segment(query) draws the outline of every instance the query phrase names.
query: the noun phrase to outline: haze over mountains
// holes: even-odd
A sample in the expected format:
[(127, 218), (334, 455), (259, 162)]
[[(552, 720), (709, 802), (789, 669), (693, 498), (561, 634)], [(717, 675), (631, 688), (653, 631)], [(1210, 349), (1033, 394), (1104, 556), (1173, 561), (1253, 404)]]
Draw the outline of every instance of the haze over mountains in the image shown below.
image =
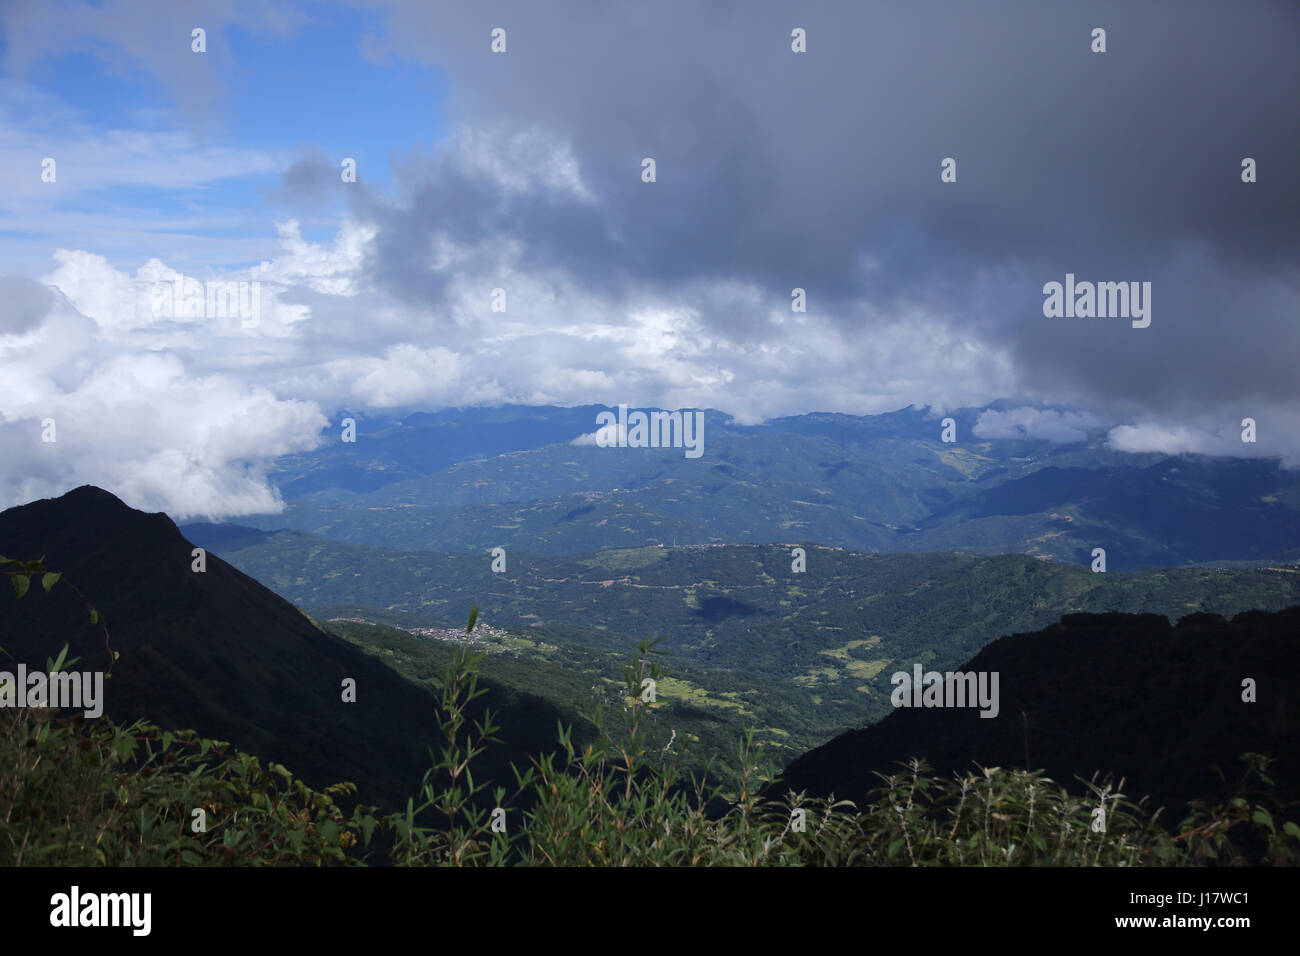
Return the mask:
[(1057, 421), (1058, 440), (980, 437), (991, 432), (1018, 434), (997, 420), (998, 405), (955, 412), (956, 442), (941, 441), (941, 416), (918, 408), (874, 416), (812, 414), (741, 427), (719, 412), (706, 413), (704, 456), (690, 460), (678, 449), (614, 449), (569, 443), (595, 430), (597, 405), (575, 409), (511, 407), (411, 415), (400, 421), (359, 422), (356, 443), (344, 443), (334, 427), (316, 452), (281, 459), (272, 475), (289, 505), (281, 514), (243, 517), (236, 523), (268, 530), (292, 528), (346, 541), (402, 549), (482, 552), (497, 546), (553, 555), (660, 544), (778, 543), (808, 541), (865, 552), (967, 551), (977, 553), (1019, 553), (1089, 564), (1094, 547), (1103, 547), (1111, 570), (1225, 561), (1262, 561), (1300, 556), (1300, 473), (1271, 460), (1127, 454), (1110, 448), (1103, 432)]

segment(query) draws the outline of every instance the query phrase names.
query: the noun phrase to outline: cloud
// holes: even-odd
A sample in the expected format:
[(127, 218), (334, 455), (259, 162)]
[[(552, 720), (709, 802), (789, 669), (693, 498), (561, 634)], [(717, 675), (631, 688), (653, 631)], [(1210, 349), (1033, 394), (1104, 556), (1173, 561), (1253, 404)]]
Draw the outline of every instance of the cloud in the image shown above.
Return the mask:
[(615, 447), (621, 447), (626, 444), (627, 432), (626, 427), (614, 424), (602, 427), (594, 432), (582, 435), (572, 440), (570, 444), (576, 446)]
[(1055, 409), (1040, 409), (1027, 406), (1004, 411), (990, 409), (982, 412), (973, 430), (976, 436), (986, 439), (1005, 440), (1037, 439), (1060, 443), (1086, 442), (1092, 433), (1103, 427), (1103, 423), (1091, 414)]
[(55, 300), (52, 291), (45, 286), (17, 277), (0, 277), (0, 301), (6, 304), (0, 311), (0, 335), (18, 335), (34, 330), (54, 306)]
[[(1225, 413), (1180, 419), (1149, 417), (1135, 423), (1116, 426), (1108, 434), (1109, 445), (1117, 450), (1129, 452), (1156, 452), (1173, 455), (1196, 454), (1250, 458), (1280, 458), (1283, 467), (1300, 468), (1300, 450), (1288, 440), (1279, 440), (1279, 436), (1295, 435), (1300, 428), (1300, 411), (1294, 408), (1276, 409), (1238, 405), (1238, 411), (1230, 415)], [(1244, 423), (1249, 420), (1254, 423), (1253, 441), (1244, 440), (1249, 433)]]
[[(46, 209), (51, 197), (64, 205), (109, 191), (140, 187), (162, 190), (189, 190), (220, 181), (279, 170), (285, 160), (279, 152), (198, 140), (182, 130), (99, 128), (92, 116), (52, 94), (8, 79), (0, 79), (0, 169), (7, 186), (0, 198), (0, 207), (12, 215)], [(54, 160), (54, 180), (49, 183), (42, 178), (42, 164), (47, 157)]]
[[(190, 125), (203, 130), (214, 120), (214, 111), (224, 104), (226, 87), (237, 66), (227, 31), (232, 27), (246, 29), (255, 23), (258, 36), (286, 38), (307, 21), (307, 16), (281, 0), (205, 0), (198, 25), (193, 7), (164, 0), (10, 0), (0, 8), (0, 20), (5, 34), (4, 66), (7, 73), (23, 78), (31, 66), (44, 58), (80, 54), (99, 58), (109, 70), (122, 73), (140, 70), (162, 84)], [(192, 49), (191, 31), (200, 24), (206, 32), (206, 52), (199, 56)]]
[[(583, 201), (552, 188), (511, 189), (441, 155), (406, 171), (404, 202), (376, 211), (375, 281), (399, 296), (438, 304), (449, 294), (431, 251), (448, 242), (492, 249), (491, 235), (516, 245), (519, 271), (564, 270), (573, 284), (615, 303), (636, 292), (691, 315), (700, 341), (776, 355), (802, 340), (841, 346), (822, 359), (870, 362), (874, 345), (900, 339), (899, 316), (984, 359), (964, 363), (931, 347), (902, 355), (876, 391), (894, 403), (944, 402), (943, 391), (1083, 404), (1116, 416), (1143, 413), (1186, 419), (1249, 398), (1279, 411), (1296, 403), (1289, 357), (1300, 352), (1300, 231), (1300, 180), (1286, 172), (1300, 142), (1293, 90), (1300, 85), (1300, 10), (1283, 4), (1249, 5), (1230, 12), (1208, 2), (1104, 6), (1090, 20), (1051, 4), (912, 4), (888, 8), (666, 3), (654, 9), (516, 3), (434, 10), (415, 2), (386, 2), (370, 49), (441, 66), (450, 77), (452, 115), (484, 126), (534, 130), (529, 139), (571, 156)], [(1044, 319), (1042, 285), (1070, 272), (1093, 281), (1152, 281), (1153, 326)], [(819, 390), (797, 362), (777, 383), (735, 367), (720, 408), (785, 391), (792, 411), (815, 394), (826, 407), (861, 407), (866, 395), (834, 376)], [(795, 286), (806, 289), (810, 305), (796, 337), (776, 318)], [(496, 148), (516, 178), (548, 163)], [(1244, 155), (1274, 171), (1251, 185), (1239, 180)], [(499, 23), (509, 31), (506, 54), (488, 53), (488, 30)], [(1106, 22), (1110, 52), (1089, 50), (1095, 19)], [(808, 53), (792, 54), (788, 35), (794, 23), (808, 30)], [(939, 160), (952, 155), (958, 162), (957, 183), (939, 182)], [(640, 162), (655, 157), (659, 181), (641, 183)]]
[[(1288, 171), (1300, 146), (1295, 99), (1300, 12), (1291, 5), (1172, 2), (1104, 6), (1086, 19), (1064, 6), (989, 3), (793, 6), (780, 3), (595, 5), (568, 2), (441, 5), (388, 0), (365, 4), (369, 55), (436, 65), (448, 80), (447, 135), (392, 159), (392, 188), (343, 182), (324, 149), (203, 144), (188, 131), (96, 130), (58, 99), (17, 83), (0, 119), (0, 173), (21, 186), (7, 195), (18, 226), (70, 237), (51, 248), (43, 286), (5, 279), (0, 310), (1, 433), (25, 428), (0, 485), (16, 496), (30, 467), (44, 489), (76, 474), (27, 440), (52, 404), (80, 436), (101, 425), (121, 443), (94, 450), (134, 493), (190, 509), (208, 492), (219, 507), (241, 507), (270, 495), (258, 470), (279, 449), (309, 447), (326, 410), (540, 402), (725, 409), (741, 424), (818, 409), (871, 414), (916, 403), (955, 409), (1010, 395), (1022, 406), (984, 415), (980, 437), (1079, 441), (1108, 425), (1114, 448), (1300, 457), (1300, 410), (1293, 359), (1300, 351), (1300, 181)], [(162, 6), (68, 4), (79, 17), (66, 35), (53, 30), (26, 4), (10, 5), (3, 16), (11, 72), (76, 48), (160, 76), (198, 125), (220, 110), (212, 66), (236, 66), (234, 45), (203, 65), (152, 46), (175, 17), (130, 33)], [(89, 200), (127, 185), (179, 189), (279, 170), (279, 189), (265, 193), (265, 241), (215, 219), (161, 223), (123, 200), (105, 212)], [(1070, 272), (1082, 280), (1152, 282), (1153, 324), (1044, 318), (1042, 286)], [(150, 291), (181, 276), (261, 283), (263, 315), (254, 329), (226, 317), (156, 315)], [(107, 394), (108, 383), (196, 408), (197, 445), (164, 416), (166, 448), (89, 417), (84, 395), (131, 415), (144, 410)], [(208, 41), (251, 11), (265, 11), (285, 38), (302, 19), (290, 5), (215, 6)], [(54, 203), (28, 167), (50, 138), (73, 162)], [(243, 443), (218, 438), (221, 411), (264, 415), (285, 433), (252, 428)], [(1248, 415), (1260, 421), (1258, 444), (1242, 446), (1235, 424)], [(1109, 53), (1088, 50), (1096, 18), (1108, 27)], [(490, 53), (489, 30), (508, 29), (508, 53)], [(793, 25), (808, 29), (808, 53), (789, 51)], [(1259, 160), (1259, 182), (1239, 181), (1244, 155)], [(324, 241), (317, 206), (342, 215)], [(939, 182), (939, 161), (957, 159), (957, 183)], [(121, 255), (123, 236), (157, 251)], [(656, 159), (657, 182), (641, 181), (643, 158)], [(211, 402), (185, 383), (202, 382), (223, 400)], [(791, 311), (793, 289), (805, 292), (807, 311)]]
[[(55, 248), (79, 249), (116, 259), (142, 260), (164, 252), (170, 259), (214, 265), (252, 260), (273, 244), (262, 237), (237, 234), (248, 227), (244, 212), (228, 207), (216, 212), (203, 211), (188, 200), (221, 184), (279, 171), (286, 155), (265, 148), (199, 140), (180, 130), (103, 128), (93, 112), (46, 91), (0, 77), (0, 177), (6, 185), (0, 192), (0, 211), (7, 225), (0, 247), (7, 270), (36, 274)], [(45, 160), (52, 160), (53, 181), (45, 181)]]
[(3, 283), (28, 301), (45, 300), (50, 310), (16, 334), (0, 335), (0, 363), (7, 385), (0, 399), (0, 453), (7, 466), (0, 470), (0, 504), (7, 506), (60, 493), (85, 482), (110, 488), (135, 507), (167, 511), (178, 518), (279, 510), (279, 502), (266, 481), (267, 464), (277, 456), (314, 447), (327, 419), (314, 403), (280, 399), (266, 389), (227, 374), (197, 375), (172, 351), (140, 349), (134, 341), (115, 338), (119, 324), (103, 325), (78, 311), (65, 295), (27, 280), (9, 278)]
[(1222, 438), (1191, 427), (1149, 424), (1116, 426), (1109, 434), (1110, 445), (1118, 450), (1134, 452), (1152, 451), (1175, 455), (1186, 453), (1210, 453), (1216, 445), (1223, 446)]

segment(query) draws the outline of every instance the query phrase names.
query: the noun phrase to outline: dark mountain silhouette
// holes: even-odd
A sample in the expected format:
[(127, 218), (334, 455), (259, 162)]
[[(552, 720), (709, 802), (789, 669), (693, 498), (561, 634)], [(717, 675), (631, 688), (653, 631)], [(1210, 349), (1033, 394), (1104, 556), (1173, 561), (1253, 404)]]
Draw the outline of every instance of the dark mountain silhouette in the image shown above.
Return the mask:
[[(969, 770), (973, 764), (1041, 768), (1061, 784), (1082, 789), (1073, 778), (1107, 770), (1128, 779), (1124, 793), (1134, 800), (1146, 794), (1177, 823), (1190, 799), (1220, 799), (1227, 794), (1210, 768), (1218, 766), (1231, 786), (1241, 777), (1238, 755), (1251, 750), (1279, 758), (1271, 773), (1283, 799), (1299, 797), (1300, 718), (1296, 690), (1300, 685), (1300, 606), (1273, 613), (1251, 611), (1236, 615), (1230, 622), (1215, 614), (1192, 614), (1172, 626), (1163, 615), (1074, 614), (1041, 631), (1000, 637), (960, 669), (999, 672), (1000, 712), (996, 718), (981, 718), (978, 708), (899, 708), (875, 725), (843, 734), (793, 761), (769, 792), (800, 791), (856, 800), (881, 783), (875, 772), (895, 772), (899, 761), (921, 756), (943, 775)], [(1257, 703), (1242, 702), (1243, 678), (1256, 680)], [(911, 670), (912, 662), (897, 661), (890, 670)]]
[[(104, 686), (106, 715), (119, 722), (143, 717), (168, 729), (192, 729), (284, 765), (315, 788), (346, 779), (357, 784), (361, 801), (395, 809), (414, 795), (438, 745), (434, 696), (347, 642), (326, 633), (293, 606), (211, 553), (204, 574), (191, 571), (191, 545), (166, 515), (138, 512), (103, 490), (85, 485), (58, 498), (38, 501), (0, 513), (0, 554), (24, 561), (46, 556), (46, 565), (79, 588), (109, 623), (113, 648), (121, 654)], [(109, 660), (102, 631), (88, 623), (88, 611), (62, 582), (45, 594), (38, 583), (19, 601), (7, 586), (0, 595), (0, 645), (11, 654), (0, 667), (10, 671), (19, 660), (38, 670), (67, 642), (80, 670), (108, 670)], [(508, 760), (526, 766), (528, 755), (554, 749), (556, 721), (573, 719), (547, 702), (483, 680), (489, 691), (470, 708), (472, 718), (491, 706), (511, 749), (490, 745), (475, 773), (506, 784), (513, 781)], [(356, 703), (342, 702), (343, 679), (356, 680)]]

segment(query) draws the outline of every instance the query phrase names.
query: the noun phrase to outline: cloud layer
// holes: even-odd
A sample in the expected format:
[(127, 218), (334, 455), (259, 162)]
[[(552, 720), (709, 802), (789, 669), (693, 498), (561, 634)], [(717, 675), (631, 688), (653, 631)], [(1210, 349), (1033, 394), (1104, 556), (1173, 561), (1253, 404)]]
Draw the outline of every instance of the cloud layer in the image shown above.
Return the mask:
[[(448, 76), (450, 130), (437, 144), (392, 157), (393, 190), (342, 182), (336, 158), (309, 144), (287, 160), (266, 204), (280, 247), (257, 265), (231, 270), (220, 257), (194, 278), (261, 282), (261, 321), (154, 314), (148, 290), (180, 276), (166, 247), (140, 265), (110, 261), (92, 248), (52, 248), (40, 284), (11, 278), (0, 309), (0, 439), (11, 456), (0, 480), (6, 504), (94, 474), (154, 505), (185, 513), (231, 513), (275, 504), (262, 475), (271, 456), (311, 446), (332, 411), (515, 402), (723, 408), (742, 422), (821, 409), (867, 414), (919, 403), (948, 408), (1015, 396), (1027, 407), (984, 415), (981, 436), (1072, 441), (1105, 426), (1118, 449), (1280, 455), (1300, 462), (1300, 404), (1294, 382), (1300, 347), (1300, 179), (1297, 175), (1300, 12), (1293, 4), (1175, 2), (1074, 7), (1039, 4), (699, 4), (430, 4), (364, 2), (371, 31), (359, 41), (374, 60), (433, 63)], [(38, 27), (30, 6), (6, 12), (6, 36), (28, 41), (12, 75), (76, 42), (100, 42), (164, 80), (187, 116), (221, 110), (212, 76), (128, 38), (130, 24), (153, 15), (147, 5), (103, 5), (65, 37)], [(1070, 273), (1085, 281), (1151, 281), (1153, 322), (1044, 318), (1042, 285)], [(191, 186), (238, 169), (264, 172), (271, 153), (205, 151), (162, 178)], [(92, 141), (140, 171), (183, 139), (99, 130)], [(346, 210), (328, 238), (311, 240), (291, 211), (335, 204)], [(48, 416), (59, 420), (59, 455), (29, 445)], [(303, 14), (284, 4), (274, 20), (288, 43)], [(0, 119), (30, 138), (36, 122), (12, 111)], [(13, 207), (38, 216), (42, 194), (33, 187)], [(1258, 421), (1258, 445), (1240, 443), (1240, 420)], [(790, 51), (791, 28), (807, 29), (807, 53)], [(507, 52), (490, 52), (492, 28), (507, 29)], [(1258, 162), (1258, 183), (1240, 181), (1245, 156)], [(940, 182), (940, 161), (956, 159), (957, 182)], [(1089, 50), (1096, 26), (1107, 29), (1107, 53)], [(644, 158), (656, 160), (656, 182), (642, 181)], [(803, 289), (807, 311), (791, 311), (793, 289)], [(1078, 413), (1031, 408), (1044, 402), (1077, 407)], [(214, 18), (213, 37), (237, 14)]]

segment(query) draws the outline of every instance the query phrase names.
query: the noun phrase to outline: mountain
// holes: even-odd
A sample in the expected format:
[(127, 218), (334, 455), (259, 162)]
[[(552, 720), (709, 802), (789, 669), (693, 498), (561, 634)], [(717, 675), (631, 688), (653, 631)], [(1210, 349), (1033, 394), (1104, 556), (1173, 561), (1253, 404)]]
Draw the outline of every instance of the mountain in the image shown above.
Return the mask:
[[(661, 696), (676, 707), (668, 713), (726, 756), (746, 723), (756, 724), (780, 759), (824, 742), (843, 730), (890, 714), (888, 677), (898, 662), (918, 660), (952, 669), (1004, 634), (1040, 629), (1073, 612), (1144, 612), (1174, 619), (1195, 611), (1233, 615), (1249, 609), (1277, 610), (1300, 602), (1300, 575), (1287, 568), (1235, 569), (1200, 567), (1101, 573), (1019, 555), (921, 554), (865, 554), (805, 544), (806, 570), (795, 573), (789, 547), (754, 545), (629, 549), (563, 556), (507, 552), (504, 572), (493, 573), (491, 555), (372, 548), (284, 530), (221, 553), (228, 561), (320, 619), (353, 618), (410, 629), (453, 626), (468, 601), (479, 603), (485, 619), (516, 637), (509, 654), (525, 660), (556, 662), (599, 679), (609, 676), (609, 660), (625, 664), (640, 638), (662, 634), (672, 681), (663, 685)], [(576, 707), (562, 692), (551, 699)]]
[[(20, 661), (38, 670), (67, 640), (79, 670), (107, 670), (110, 662), (102, 631), (89, 625), (87, 611), (68, 585), (79, 588), (108, 624), (113, 650), (121, 653), (105, 683), (106, 714), (119, 723), (143, 717), (168, 729), (190, 728), (286, 766), (316, 788), (346, 779), (358, 784), (360, 800), (393, 809), (417, 791), (437, 738), (434, 696), (350, 643), (326, 632), (292, 605), (211, 553), (203, 573), (191, 571), (192, 547), (166, 515), (140, 513), (101, 489), (83, 486), (56, 499), (41, 500), (0, 513), (0, 554), (30, 561), (45, 555), (46, 566), (65, 575), (48, 594), (35, 586), (19, 601), (7, 587), (0, 595), (0, 644), (12, 657), (5, 669)], [(490, 746), (482, 770), (497, 780), (510, 781), (509, 760), (525, 765), (527, 755), (553, 749), (557, 720), (574, 718), (541, 698), (486, 681), (488, 693), (470, 709), (475, 718), (491, 706), (513, 751)], [(345, 704), (341, 688), (346, 677), (356, 681), (356, 701)]]
[[(564, 408), (505, 405), (499, 408), (452, 409), (432, 413), (414, 412), (399, 419), (366, 417), (353, 418), (360, 444), (341, 441), (342, 426), (331, 426), (321, 447), (312, 453), (289, 455), (277, 460), (274, 477), (286, 499), (311, 498), (324, 500), (369, 491), (403, 480), (434, 474), (458, 462), (513, 453), (568, 440), (591, 430), (598, 406)], [(334, 419), (340, 422), (349, 416), (340, 412)]]
[[(1293, 753), (1295, 720), (1281, 683), (1298, 675), (1292, 641), (1298, 608), (1277, 615), (1238, 611), (1300, 603), (1300, 576), (1291, 569), (1188, 568), (1104, 575), (1016, 555), (922, 554), (868, 555), (807, 544), (807, 571), (793, 574), (786, 546), (649, 547), (561, 557), (510, 553), (505, 573), (492, 573), (488, 556), (364, 548), (288, 531), (271, 534), (226, 526), (186, 526), (200, 544), (233, 549), (208, 555), (206, 572), (191, 571), (193, 544), (165, 515), (136, 512), (100, 489), (85, 487), (0, 513), (0, 554), (45, 560), (66, 577), (47, 594), (35, 587), (20, 601), (0, 593), (0, 647), (36, 669), (67, 640), (82, 669), (106, 669), (109, 655), (69, 584), (81, 589), (110, 625), (112, 648), (122, 653), (107, 684), (107, 714), (119, 722), (140, 717), (174, 728), (190, 727), (287, 766), (313, 786), (353, 779), (365, 801), (394, 808), (416, 789), (435, 741), (434, 700), (424, 687), (453, 646), (422, 628), (455, 626), (473, 601), (493, 624), (487, 693), (471, 714), (495, 710), (506, 746), (490, 748), (475, 776), (509, 782), (508, 764), (554, 748), (557, 721), (583, 727), (574, 714), (594, 696), (616, 705), (619, 668), (640, 638), (659, 632), (673, 655), (650, 716), (656, 742), (675, 733), (704, 759), (732, 752), (743, 726), (756, 724), (781, 761), (850, 727), (883, 717), (875, 726), (838, 737), (789, 764), (786, 783), (816, 792), (859, 793), (895, 760), (918, 754), (949, 770), (973, 761), (1022, 765), (1028, 730), (1029, 762), (1063, 778), (1104, 768), (1129, 775), (1130, 789), (1170, 801), (1205, 791), (1208, 762), (1231, 768), (1240, 750)], [(999, 670), (1002, 712), (992, 721), (966, 711), (891, 711), (889, 674), (919, 661), (928, 669)], [(1260, 703), (1241, 713), (1231, 703), (1245, 675), (1259, 680)], [(326, 629), (244, 572), (252, 573), (318, 615), (347, 616)], [(357, 703), (342, 703), (341, 682), (357, 680)], [(1170, 625), (1185, 610), (1238, 614), (1232, 621), (1199, 612)]]
[[(1132, 799), (1148, 794), (1173, 817), (1165, 825), (1176, 825), (1188, 799), (1226, 796), (1210, 768), (1219, 767), (1231, 785), (1240, 776), (1239, 754), (1259, 751), (1279, 759), (1271, 773), (1283, 798), (1300, 796), (1300, 702), (1295, 689), (1300, 686), (1299, 606), (1272, 613), (1250, 611), (1227, 620), (1215, 614), (1191, 614), (1174, 625), (1159, 615), (1072, 614), (1042, 631), (1002, 636), (957, 670), (999, 674), (999, 714), (982, 718), (978, 709), (902, 707), (872, 726), (848, 732), (792, 761), (770, 792), (797, 791), (857, 800), (880, 783), (875, 772), (894, 772), (899, 761), (921, 757), (943, 775), (971, 770), (972, 765), (1044, 768), (1057, 782), (1078, 787), (1073, 777), (1109, 770), (1128, 780), (1123, 792)], [(1256, 681), (1255, 703), (1243, 702), (1243, 679)], [(899, 662), (899, 670), (911, 671), (910, 662)]]
[(595, 407), (448, 411), (359, 430), (355, 444), (330, 431), (319, 450), (279, 461), (273, 476), (289, 504), (282, 514), (240, 517), (240, 523), (266, 530), (291, 528), (355, 543), (415, 550), (480, 551), (499, 546), (542, 554), (578, 553), (646, 545), (727, 544), (808, 541), (865, 552), (965, 551), (984, 554), (1021, 553), (1087, 565), (1095, 547), (1105, 548), (1110, 570), (1228, 561), (1261, 561), (1300, 557), (1300, 473), (1271, 460), (1121, 453), (1108, 447), (1105, 430), (1079, 431), (1074, 442), (984, 437), (978, 422), (995, 407), (954, 411), (957, 442), (943, 442), (939, 415), (916, 407), (873, 417), (815, 413), (743, 427), (718, 411), (706, 411), (703, 456), (688, 459), (679, 448), (605, 448), (570, 443), (595, 429)]

